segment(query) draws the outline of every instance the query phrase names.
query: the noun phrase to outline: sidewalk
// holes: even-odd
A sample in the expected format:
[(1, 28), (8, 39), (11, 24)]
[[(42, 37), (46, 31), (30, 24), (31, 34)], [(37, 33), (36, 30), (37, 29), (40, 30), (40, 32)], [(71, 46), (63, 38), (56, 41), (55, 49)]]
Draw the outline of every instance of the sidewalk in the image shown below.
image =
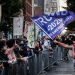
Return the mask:
[(75, 75), (75, 73), (73, 67), (73, 62), (71, 61), (69, 62), (62, 62), (57, 66), (53, 67), (50, 71), (43, 74), (40, 75)]

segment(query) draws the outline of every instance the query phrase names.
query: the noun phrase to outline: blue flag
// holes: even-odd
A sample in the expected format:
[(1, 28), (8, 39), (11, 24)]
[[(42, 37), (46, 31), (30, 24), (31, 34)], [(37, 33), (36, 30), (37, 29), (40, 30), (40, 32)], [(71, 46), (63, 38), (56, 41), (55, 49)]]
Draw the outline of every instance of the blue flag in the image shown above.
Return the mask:
[(65, 26), (66, 26), (70, 23), (74, 21), (75, 21), (75, 13), (71, 11), (62, 11), (58, 12), (52, 13), (48, 15), (49, 14), (43, 14), (50, 17), (61, 18), (65, 21), (64, 22)]
[(35, 23), (37, 24), (35, 25), (38, 25), (50, 38), (53, 39), (57, 36), (61, 34), (61, 32), (66, 28), (64, 27), (70, 23), (75, 20), (75, 14), (73, 12), (67, 11), (61, 11), (59, 12), (52, 13), (49, 15), (45, 14), (40, 16), (36, 16), (32, 17), (32, 21)]
[(35, 24), (36, 22), (36, 25), (38, 25), (50, 38), (53, 39), (58, 35), (61, 34), (61, 33), (64, 29), (64, 23), (62, 18), (58, 18), (57, 20), (57, 18), (49, 17), (44, 15), (44, 16), (37, 17), (33, 17), (32, 19)]

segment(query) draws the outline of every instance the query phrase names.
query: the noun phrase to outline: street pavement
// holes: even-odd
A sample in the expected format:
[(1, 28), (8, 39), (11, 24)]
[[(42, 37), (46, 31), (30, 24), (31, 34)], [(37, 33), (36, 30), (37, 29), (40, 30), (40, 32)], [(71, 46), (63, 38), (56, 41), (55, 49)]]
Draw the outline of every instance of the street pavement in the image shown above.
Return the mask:
[(39, 75), (75, 75), (73, 64), (73, 61), (71, 60), (68, 62), (64, 62), (62, 61), (58, 64), (60, 65), (54, 66), (52, 67), (50, 71), (46, 72), (45, 72)]

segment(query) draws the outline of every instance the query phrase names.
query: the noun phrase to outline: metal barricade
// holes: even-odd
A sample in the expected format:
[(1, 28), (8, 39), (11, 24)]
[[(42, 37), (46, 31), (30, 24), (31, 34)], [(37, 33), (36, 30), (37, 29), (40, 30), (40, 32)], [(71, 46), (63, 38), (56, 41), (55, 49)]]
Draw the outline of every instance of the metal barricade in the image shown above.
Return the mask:
[(53, 55), (55, 48), (51, 49), (53, 50), (50, 50), (49, 55), (49, 70), (52, 68), (54, 61)]
[(35, 54), (31, 57), (28, 59), (28, 63), (29, 71), (29, 75), (38, 75), (45, 69), (49, 67), (49, 51), (47, 51), (46, 54), (42, 54), (42, 52), (39, 52), (39, 54)]
[(27, 62), (25, 61), (18, 61), (16, 65), (17, 69), (16, 70), (16, 75), (27, 75)]
[(42, 70), (42, 54), (41, 51), (37, 57), (37, 74), (39, 74)]
[(42, 68), (42, 53), (40, 51), (39, 54), (35, 54), (35, 60), (34, 58), (35, 61), (35, 65), (34, 63), (35, 67), (35, 75), (39, 74), (41, 72)]
[[(6, 64), (7, 66), (3, 68), (1, 73), (0, 74), (1, 75), (27, 75), (27, 62), (25, 61), (20, 60), (15, 63), (13, 64)], [(6, 60), (4, 63), (7, 62)]]
[(53, 55), (53, 59), (54, 63), (57, 63), (58, 64), (63, 60), (64, 56), (64, 48), (60, 46), (57, 45), (55, 49), (54, 50)]
[(42, 65), (43, 69), (42, 67), (43, 70), (47, 68), (48, 68), (49, 64), (49, 50), (45, 50), (47, 51), (43, 51), (42, 54), (42, 59), (43, 57), (42, 61)]
[(41, 52), (38, 54), (34, 54), (33, 56), (29, 57), (28, 62), (29, 75), (36, 75), (40, 73), (42, 69), (42, 53)]
[(35, 75), (35, 71), (34, 68), (35, 70), (34, 65), (35, 67), (34, 63), (35, 65), (34, 55), (28, 58), (28, 60), (27, 71), (28, 71), (27, 74), (30, 75)]
[[(9, 67), (10, 70), (9, 70), (9, 75), (12, 75), (11, 73), (11, 70), (13, 73), (12, 68), (15, 68), (14, 71), (16, 70), (16, 74), (15, 75), (38, 75), (43, 72), (43, 70), (47, 70), (47, 69), (50, 69), (52, 66), (53, 65), (53, 62), (58, 61), (59, 58), (58, 57), (59, 57), (59, 55), (62, 55), (60, 54), (61, 52), (57, 52), (60, 51), (58, 50), (58, 47), (55, 48), (55, 50), (52, 51), (47, 50), (44, 53), (43, 52), (39, 52), (39, 54), (34, 54), (28, 58), (28, 62), (25, 61), (17, 61), (17, 63), (14, 64), (14, 65), (12, 65)], [(11, 69), (10, 67), (12, 67)], [(1, 74), (4, 75), (4, 74)], [(59, 48), (60, 49), (60, 48)], [(14, 74), (13, 75), (14, 75)]]
[(0, 75), (4, 75), (4, 68), (0, 70)]

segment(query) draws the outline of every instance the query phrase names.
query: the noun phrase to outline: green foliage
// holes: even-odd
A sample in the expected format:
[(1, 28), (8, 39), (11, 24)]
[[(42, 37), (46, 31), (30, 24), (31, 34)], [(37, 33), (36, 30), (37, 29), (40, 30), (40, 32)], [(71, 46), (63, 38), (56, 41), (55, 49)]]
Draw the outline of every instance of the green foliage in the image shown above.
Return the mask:
[(8, 15), (8, 17), (12, 16), (16, 16), (18, 14), (15, 14), (21, 11), (19, 10), (23, 7), (22, 6), (21, 0), (2, 0), (2, 1), (4, 4), (2, 8), (3, 10), (3, 15), (7, 17)]
[[(75, 12), (75, 0), (67, 0), (67, 10), (69, 10)], [(75, 30), (75, 21), (73, 22), (68, 25), (68, 29), (71, 30)]]
[(67, 9), (72, 11), (75, 12), (75, 0), (67, 0), (67, 7), (68, 5)]
[[(12, 28), (12, 20), (13, 20), (12, 17), (17, 16), (20, 14), (20, 9), (22, 9), (22, 0), (1, 0), (1, 3), (2, 3), (2, 25), (1, 26), (3, 27), (2, 29), (4, 29), (4, 26), (7, 27), (6, 30), (11, 31)], [(2, 26), (3, 24), (4, 26)], [(4, 22), (5, 21), (5, 22)], [(8, 26), (7, 26), (8, 25)], [(1, 29), (1, 28), (0, 29)]]

